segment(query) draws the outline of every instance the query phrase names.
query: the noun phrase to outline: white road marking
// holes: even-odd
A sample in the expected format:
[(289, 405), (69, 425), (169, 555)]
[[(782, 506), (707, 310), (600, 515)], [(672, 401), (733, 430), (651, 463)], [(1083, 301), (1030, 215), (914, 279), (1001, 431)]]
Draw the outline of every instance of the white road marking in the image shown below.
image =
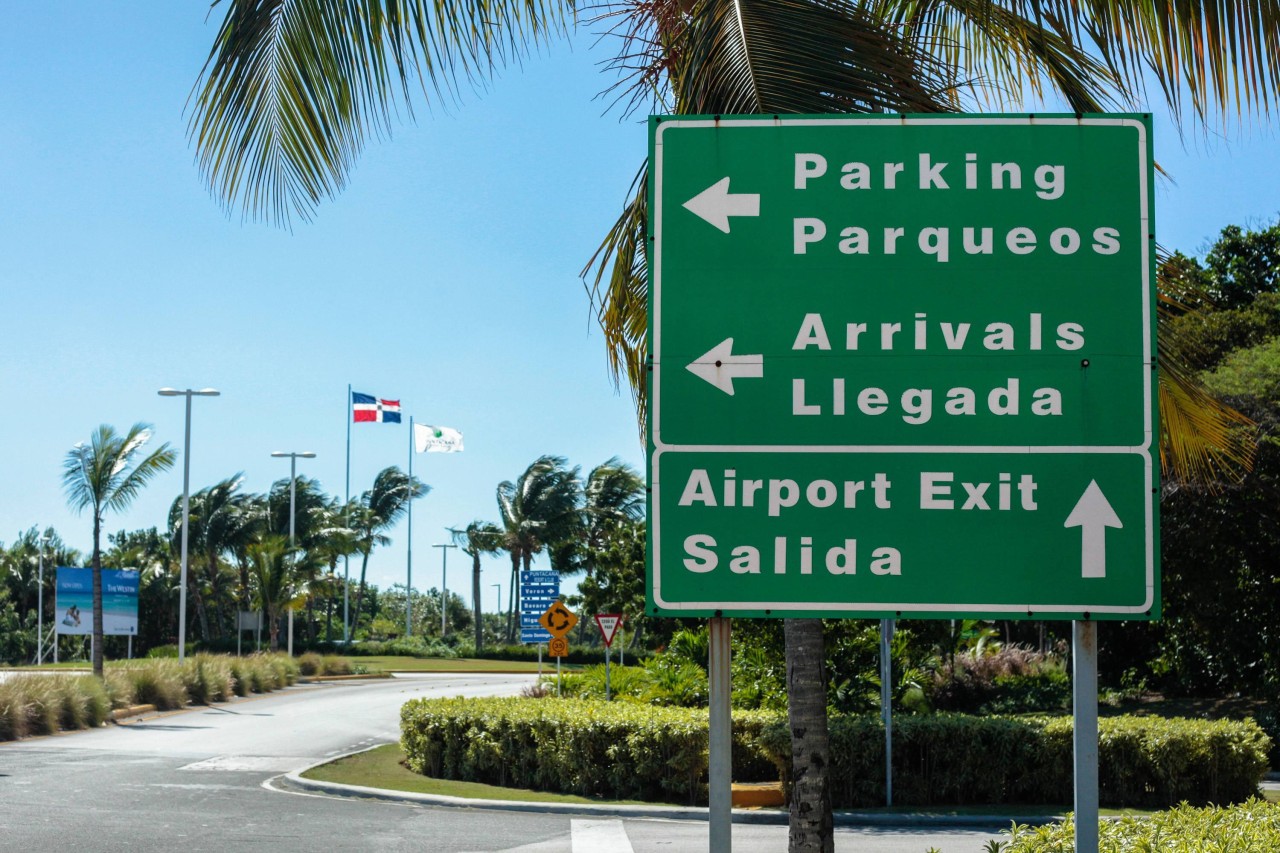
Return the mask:
[(219, 756), (182, 766), (179, 770), (204, 771), (233, 771), (244, 772), (267, 771), (273, 772), (290, 771), (308, 762), (309, 759), (298, 757), (260, 756)]
[(634, 853), (622, 820), (576, 820), (571, 820), (571, 848), (574, 853)]

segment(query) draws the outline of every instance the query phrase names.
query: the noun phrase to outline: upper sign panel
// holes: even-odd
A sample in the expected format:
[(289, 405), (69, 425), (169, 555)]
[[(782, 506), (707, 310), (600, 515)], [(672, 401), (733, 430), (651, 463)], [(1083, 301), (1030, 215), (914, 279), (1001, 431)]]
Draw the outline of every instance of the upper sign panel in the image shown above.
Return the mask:
[(1147, 116), (935, 116), (652, 119), (652, 440), (658, 449), (726, 448), (1025, 447), (1065, 449), (1150, 447), (1154, 363), (1150, 135)]

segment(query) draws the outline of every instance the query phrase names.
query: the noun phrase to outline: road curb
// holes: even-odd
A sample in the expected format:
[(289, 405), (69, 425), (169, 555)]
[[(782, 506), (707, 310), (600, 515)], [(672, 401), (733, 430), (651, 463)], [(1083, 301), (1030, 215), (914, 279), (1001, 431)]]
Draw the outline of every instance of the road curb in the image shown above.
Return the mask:
[[(386, 745), (378, 744), (317, 762), (307, 767), (275, 777), (267, 784), (277, 790), (294, 791), (356, 799), (370, 799), (401, 804), (561, 815), (589, 815), (611, 817), (707, 821), (708, 809), (704, 807), (536, 802), (477, 799), (407, 792), (307, 779), (301, 775), (319, 766)], [(918, 813), (884, 814), (854, 811), (836, 811), (833, 816), (835, 825), (851, 827), (970, 827), (1003, 828), (1014, 822), (1027, 825), (1039, 825), (1062, 820), (1061, 815), (1031, 815), (1014, 818), (1000, 815), (955, 815)], [(789, 816), (785, 809), (733, 809), (733, 822), (739, 824), (787, 825)], [(284, 780), (285, 786), (271, 785), (277, 780)]]

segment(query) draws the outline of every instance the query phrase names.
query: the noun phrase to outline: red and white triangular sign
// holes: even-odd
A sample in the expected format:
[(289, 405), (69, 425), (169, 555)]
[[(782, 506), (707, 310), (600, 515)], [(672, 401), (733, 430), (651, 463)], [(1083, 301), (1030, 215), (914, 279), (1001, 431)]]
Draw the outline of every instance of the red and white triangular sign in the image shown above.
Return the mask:
[(604, 641), (606, 647), (611, 647), (615, 635), (622, 621), (622, 614), (597, 614), (595, 618)]

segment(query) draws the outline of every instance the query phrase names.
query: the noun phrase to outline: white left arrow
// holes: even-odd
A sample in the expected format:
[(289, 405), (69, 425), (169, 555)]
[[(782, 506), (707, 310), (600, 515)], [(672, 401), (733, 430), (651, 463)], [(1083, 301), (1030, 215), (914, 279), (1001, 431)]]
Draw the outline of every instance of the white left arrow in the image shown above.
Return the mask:
[(738, 193), (729, 193), (730, 177), (727, 176), (687, 201), (683, 206), (724, 233), (730, 233), (729, 216), (759, 216), (760, 194)]
[(731, 396), (735, 393), (733, 383), (734, 378), (763, 378), (763, 354), (732, 354), (733, 338), (730, 337), (718, 344), (702, 356), (687, 365), (687, 369)]
[(1092, 479), (1066, 520), (1064, 527), (1080, 527), (1082, 535), (1082, 578), (1106, 577), (1105, 531), (1107, 527), (1120, 528), (1124, 526), (1094, 479)]

